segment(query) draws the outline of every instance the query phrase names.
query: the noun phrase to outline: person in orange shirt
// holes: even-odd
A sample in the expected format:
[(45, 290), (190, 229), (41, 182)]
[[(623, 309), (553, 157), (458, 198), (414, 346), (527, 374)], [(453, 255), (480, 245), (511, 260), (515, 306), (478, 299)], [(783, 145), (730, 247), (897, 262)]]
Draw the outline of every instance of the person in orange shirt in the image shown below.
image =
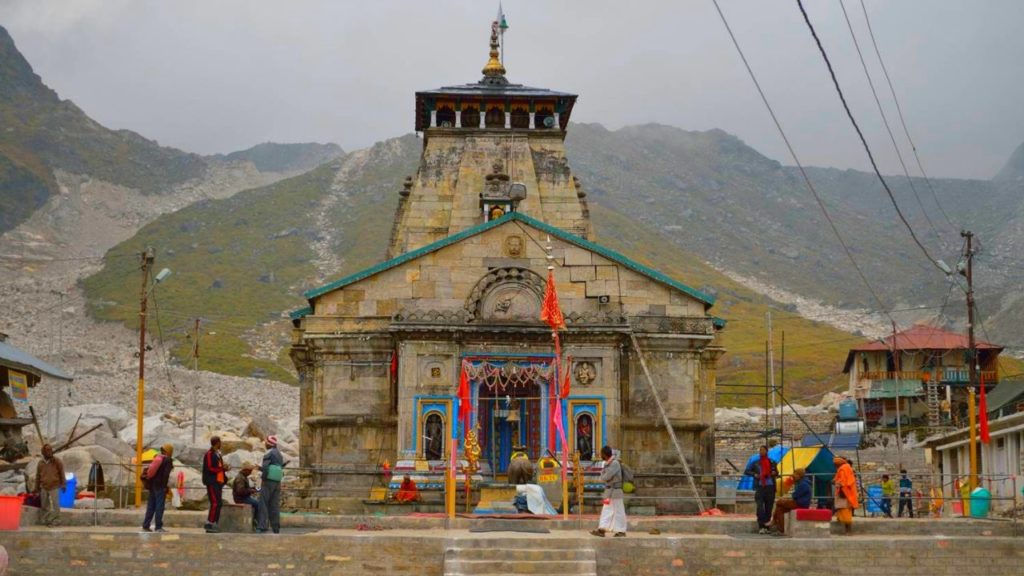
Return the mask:
[(834, 463), (837, 469), (833, 481), (835, 488), (835, 513), (838, 520), (844, 527), (844, 535), (852, 534), (853, 511), (858, 507), (858, 499), (856, 479), (852, 466), (846, 459), (839, 457), (834, 457)]

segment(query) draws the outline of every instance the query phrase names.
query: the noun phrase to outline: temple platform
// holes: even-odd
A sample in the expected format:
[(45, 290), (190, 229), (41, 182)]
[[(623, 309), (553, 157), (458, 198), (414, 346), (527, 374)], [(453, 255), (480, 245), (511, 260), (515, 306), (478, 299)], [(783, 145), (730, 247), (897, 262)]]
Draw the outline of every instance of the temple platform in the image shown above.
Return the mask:
[[(597, 538), (560, 520), (491, 521), (484, 519), (455, 519), (446, 530), (444, 518), (286, 517), (281, 535), (207, 534), (198, 528), (177, 525), (202, 521), (195, 513), (168, 513), (169, 534), (143, 533), (133, 526), (73, 525), (88, 519), (77, 513), (66, 516), (71, 525), (59, 528), (28, 527), (16, 532), (0, 532), (0, 542), (10, 553), (10, 573), (20, 576), (111, 575), (319, 575), (406, 574), (429, 575), (490, 574), (593, 574), (747, 576), (753, 566), (763, 576), (842, 576), (868, 573), (879, 576), (958, 576), (982, 573), (993, 576), (1019, 575), (1024, 552), (1016, 525), (1010, 523), (948, 520), (865, 520), (856, 522), (854, 536), (814, 539), (761, 536), (751, 533), (752, 518), (666, 518), (633, 520), (627, 538)], [(141, 514), (115, 511), (102, 515), (106, 522), (137, 520)], [(595, 518), (582, 518), (586, 529), (596, 524)]]

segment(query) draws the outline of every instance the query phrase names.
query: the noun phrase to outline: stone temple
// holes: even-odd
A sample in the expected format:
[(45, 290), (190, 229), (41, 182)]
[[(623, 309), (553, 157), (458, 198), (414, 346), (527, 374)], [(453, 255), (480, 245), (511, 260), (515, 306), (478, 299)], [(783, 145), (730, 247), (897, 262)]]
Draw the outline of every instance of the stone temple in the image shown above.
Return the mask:
[[(447, 438), (458, 437), (461, 458), (463, 431), (457, 429), (459, 375), (466, 370), (472, 394), (472, 424), (480, 436), (480, 479), (502, 482), (513, 451), (526, 452), (532, 460), (563, 450), (552, 423), (555, 357), (550, 329), (538, 319), (550, 263), (567, 326), (562, 335), (562, 366), (570, 372), (571, 392), (562, 405), (568, 446), (589, 469), (604, 443), (618, 448), (640, 477), (679, 470), (680, 462), (651, 389), (653, 383), (693, 473), (712, 472), (716, 361), (722, 353), (718, 333), (725, 323), (709, 314), (714, 298), (594, 242), (585, 193), (567, 163), (564, 141), (577, 95), (510, 83), (500, 58), (496, 36), (492, 31), (490, 57), (478, 82), (415, 93), (415, 128), (424, 140), (418, 172), (406, 179), (392, 229), (387, 261), (305, 293), (309, 306), (293, 313), (294, 332), (291, 356), (301, 377), (301, 466), (312, 469), (312, 487), (322, 492), (373, 486), (386, 461), (399, 473), (406, 469), (426, 489), (438, 487), (450, 455)], [(641, 350), (652, 377), (648, 382), (637, 355)]]

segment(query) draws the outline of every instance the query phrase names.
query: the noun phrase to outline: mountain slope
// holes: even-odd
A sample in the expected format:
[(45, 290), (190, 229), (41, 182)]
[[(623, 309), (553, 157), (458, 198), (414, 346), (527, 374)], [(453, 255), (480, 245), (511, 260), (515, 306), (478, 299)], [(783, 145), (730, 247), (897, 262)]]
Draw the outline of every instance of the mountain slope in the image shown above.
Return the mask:
[(992, 180), (1007, 182), (1020, 182), (1024, 181), (1024, 143), (1021, 143), (1011, 155), (1004, 167), (996, 175)]
[(173, 185), (204, 175), (208, 164), (199, 156), (163, 147), (128, 130), (110, 130), (96, 123), (69, 100), (61, 100), (55, 92), (46, 86), (17, 49), (7, 30), (0, 26), (0, 159), (0, 207), (9, 208), (0, 219), (0, 233), (5, 232), (24, 220), (51, 195), (57, 192), (53, 176), (54, 170), (83, 174), (115, 184), (151, 193), (161, 191)]
[[(633, 126), (611, 131), (597, 125), (573, 125), (566, 140), (571, 162), (594, 199), (664, 233), (673, 242), (701, 258), (733, 272), (845, 309), (878, 307), (849, 262), (797, 171), (764, 157), (735, 137), (718, 130), (692, 132), (660, 125)], [(1024, 194), (1001, 183), (952, 179), (914, 180), (912, 189), (906, 178), (890, 176), (886, 179), (921, 240), (933, 255), (952, 265), (958, 261), (961, 245), (959, 227), (972, 228), (986, 247), (976, 260), (979, 294), (995, 336), (1007, 344), (1024, 347), (1024, 333), (1006, 329), (996, 310), (1024, 315), (1017, 288), (1024, 268)], [(901, 324), (936, 317), (941, 303), (948, 300), (949, 283), (922, 255), (900, 222), (874, 173), (809, 167), (809, 175), (857, 261), (888, 309), (928, 306), (926, 310), (896, 315)], [(962, 305), (945, 306), (941, 322), (963, 322)], [(954, 221), (951, 225), (936, 207), (936, 197)]]
[[(281, 320), (281, 313), (302, 305), (301, 292), (330, 276), (335, 277), (382, 259), (402, 179), (415, 170), (420, 148), (420, 141), (412, 135), (380, 143), (368, 150), (346, 155), (304, 174), (222, 200), (206, 200), (157, 219), (107, 253), (104, 269), (82, 282), (93, 316), (137, 326), (138, 255), (147, 245), (156, 248), (156, 268), (169, 267), (174, 275), (158, 287), (154, 315), (164, 320), (163, 334), (178, 343), (179, 358), (189, 354), (182, 333), (199, 316), (216, 335), (203, 338), (201, 357), (203, 368), (233, 375), (256, 375), (291, 381), (287, 360), (276, 356), (284, 347), (278, 339), (288, 329)], [(249, 345), (265, 336), (277, 342), (259, 355)], [(334, 255), (336, 268), (321, 270), (316, 264), (323, 260), (322, 250)], [(261, 326), (277, 322), (268, 335), (261, 333)]]
[(251, 147), (245, 150), (238, 151), (225, 155), (217, 155), (216, 158), (228, 161), (250, 161), (260, 172), (304, 172), (312, 169), (324, 163), (338, 158), (344, 155), (342, 148), (336, 144), (302, 143), (285, 144), (268, 142)]

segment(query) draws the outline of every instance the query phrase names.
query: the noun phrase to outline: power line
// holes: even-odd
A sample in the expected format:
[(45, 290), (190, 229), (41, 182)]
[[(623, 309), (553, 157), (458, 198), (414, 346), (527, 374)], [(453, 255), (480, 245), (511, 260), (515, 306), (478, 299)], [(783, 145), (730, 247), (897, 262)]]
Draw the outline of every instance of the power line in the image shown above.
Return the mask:
[(908, 128), (897, 96), (877, 43), (864, 1), (860, 0), (860, 2), (871, 40), (877, 57), (893, 98), (904, 133), (912, 149), (918, 167), (926, 183), (937, 206), (947, 222), (955, 229), (961, 228), (953, 223), (940, 202), (929, 177), (924, 168), (918, 153), (917, 148), (911, 136)]
[(851, 250), (846, 243), (828, 212), (823, 201), (811, 181), (804, 167), (800, 161), (779, 120), (757, 78), (721, 8), (718, 0), (712, 0), (721, 20), (733, 43), (775, 126), (786, 146), (803, 179), (813, 196), (850, 262), (884, 314), (894, 322), (881, 299), (854, 258)]
[(894, 195), (881, 173), (869, 146), (849, 107), (844, 94), (839, 84), (831, 62), (812, 24), (801, 0), (796, 0), (799, 8), (817, 46), (823, 58), (833, 83), (844, 109), (864, 148), (874, 172), (885, 190), (901, 221), (908, 231), (917, 246), (933, 265), (945, 274), (948, 269), (941, 265), (929, 252), (917, 236), (896, 200)]
[(876, 103), (878, 110), (899, 162), (907, 179), (908, 184), (919, 207), (929, 226), (943, 247), (947, 250), (947, 245), (932, 221), (926, 210), (907, 167), (879, 98), (854, 30), (843, 1), (839, 0), (840, 5), (849, 31), (867, 80), (868, 85)]

